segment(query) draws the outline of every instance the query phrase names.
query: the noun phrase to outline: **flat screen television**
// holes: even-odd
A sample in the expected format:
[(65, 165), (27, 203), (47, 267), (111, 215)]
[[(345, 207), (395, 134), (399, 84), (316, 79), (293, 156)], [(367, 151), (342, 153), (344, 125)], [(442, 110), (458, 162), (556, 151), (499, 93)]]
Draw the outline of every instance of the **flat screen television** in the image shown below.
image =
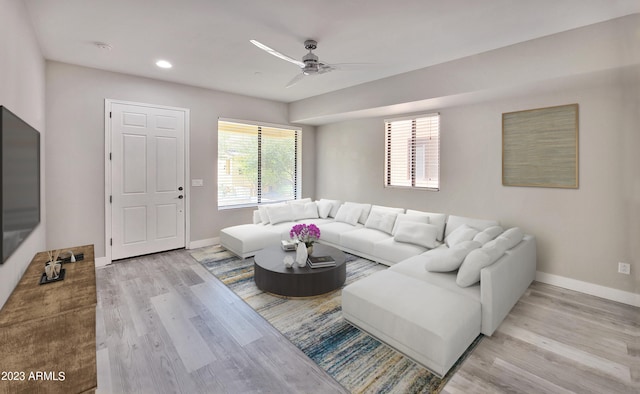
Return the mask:
[(1, 254), (3, 264), (40, 223), (40, 133), (5, 107), (0, 105), (0, 134), (1, 138), (0, 159), (1, 172), (2, 176), (0, 196), (1, 200), (0, 222), (2, 226), (3, 240)]

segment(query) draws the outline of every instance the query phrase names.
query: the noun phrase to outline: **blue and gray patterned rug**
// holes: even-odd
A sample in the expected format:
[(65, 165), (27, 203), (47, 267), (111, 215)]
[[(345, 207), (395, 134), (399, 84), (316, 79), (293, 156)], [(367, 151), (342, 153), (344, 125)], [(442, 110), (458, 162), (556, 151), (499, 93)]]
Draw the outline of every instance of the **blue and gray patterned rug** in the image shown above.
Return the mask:
[[(401, 354), (349, 324), (341, 316), (341, 289), (318, 297), (299, 298), (287, 298), (265, 293), (258, 289), (253, 280), (253, 258), (240, 259), (218, 245), (192, 250), (191, 255), (224, 283), (308, 356), (352, 393), (438, 393), (482, 337), (478, 337), (449, 373), (443, 378), (438, 377)], [(371, 261), (347, 254), (347, 277), (345, 285), (385, 268)]]

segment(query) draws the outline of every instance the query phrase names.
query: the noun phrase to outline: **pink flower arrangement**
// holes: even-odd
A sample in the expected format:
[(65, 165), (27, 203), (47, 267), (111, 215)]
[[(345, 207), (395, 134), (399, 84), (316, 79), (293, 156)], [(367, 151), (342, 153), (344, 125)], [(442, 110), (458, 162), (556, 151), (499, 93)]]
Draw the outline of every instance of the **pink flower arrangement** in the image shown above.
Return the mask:
[(306, 246), (310, 246), (316, 241), (320, 238), (320, 229), (316, 225), (312, 224), (309, 225), (305, 224), (296, 224), (290, 231), (290, 235), (291, 239), (296, 239), (301, 242), (305, 243)]

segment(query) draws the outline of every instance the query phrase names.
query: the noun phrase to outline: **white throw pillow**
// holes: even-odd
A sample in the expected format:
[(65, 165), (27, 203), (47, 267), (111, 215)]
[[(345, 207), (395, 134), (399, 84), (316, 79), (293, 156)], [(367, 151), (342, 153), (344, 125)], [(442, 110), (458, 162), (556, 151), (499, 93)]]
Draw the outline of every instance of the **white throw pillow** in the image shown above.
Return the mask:
[(430, 224), (410, 221), (403, 221), (397, 226), (394, 238), (395, 241), (413, 244), (425, 247), (430, 249), (435, 248), (439, 245), (437, 241), (438, 227)]
[(500, 237), (499, 237), (494, 240), (487, 243), (481, 248), (471, 251), (464, 260), (458, 271), (456, 282), (460, 287), (468, 287), (480, 281), (481, 271), (484, 268), (489, 266), (499, 259), (504, 254), (507, 249), (507, 240), (500, 240)]
[(358, 222), (362, 224), (365, 224), (371, 210), (372, 205), (370, 204), (366, 204), (349, 202), (345, 202), (344, 206), (345, 205), (350, 206), (356, 206), (361, 208), (361, 213)]
[(331, 204), (331, 208), (328, 214), (328, 217), (335, 217), (340, 206), (341, 206), (341, 202), (339, 200), (321, 199), (319, 201), (325, 203), (323, 202), (327, 202)]
[(473, 241), (464, 241), (451, 248), (443, 247), (437, 248), (425, 253), (424, 255), (426, 259), (425, 266), (425, 270), (432, 272), (448, 272), (453, 271), (459, 268), (467, 255), (469, 255), (472, 251), (481, 247), (480, 243)]
[(350, 224), (354, 226), (358, 223), (358, 218), (359, 220), (362, 210), (362, 208), (358, 206), (352, 205), (343, 204), (338, 210), (335, 217), (336, 221), (342, 222)]
[(316, 202), (318, 214), (320, 218), (325, 219), (329, 216), (330, 213), (332, 208), (332, 203), (327, 200), (320, 200)]
[(254, 210), (253, 213), (253, 224), (259, 224), (262, 222), (261, 217), (259, 210)]
[(514, 227), (507, 230), (498, 237), (505, 240), (506, 244), (506, 250), (510, 249), (514, 247), (521, 242), (524, 236), (520, 228)]
[(365, 223), (365, 227), (374, 229), (379, 230), (386, 233), (391, 234), (396, 220), (397, 214), (390, 212), (385, 212), (378, 210), (372, 210), (367, 219)]
[(304, 205), (304, 211), (302, 219), (312, 219), (319, 218), (318, 209), (317, 205), (313, 202), (306, 202)]
[(291, 207), (290, 208), (292, 213), (292, 218), (293, 220), (297, 220), (304, 219), (304, 203), (296, 202), (291, 202), (287, 204)]
[(459, 243), (466, 241), (472, 240), (479, 231), (472, 228), (465, 224), (458, 227), (452, 232), (447, 236), (446, 241), (447, 246), (452, 247)]
[(417, 223), (430, 224), (430, 220), (428, 216), (424, 215), (416, 215), (402, 214), (398, 214), (396, 220), (394, 227), (391, 234), (395, 235), (400, 224), (404, 222), (412, 222)]
[(289, 221), (293, 221), (293, 212), (290, 204), (279, 204), (275, 205), (267, 206), (267, 211), (269, 216), (269, 220), (271, 224), (276, 224)]
[(494, 239), (504, 231), (501, 226), (492, 226), (478, 233), (472, 240), (479, 242), (483, 245), (490, 241)]
[(444, 239), (445, 226), (447, 214), (426, 212), (407, 209), (406, 214), (413, 216), (427, 216), (429, 219), (429, 223), (433, 225), (437, 226), (439, 231), (437, 240), (442, 242)]

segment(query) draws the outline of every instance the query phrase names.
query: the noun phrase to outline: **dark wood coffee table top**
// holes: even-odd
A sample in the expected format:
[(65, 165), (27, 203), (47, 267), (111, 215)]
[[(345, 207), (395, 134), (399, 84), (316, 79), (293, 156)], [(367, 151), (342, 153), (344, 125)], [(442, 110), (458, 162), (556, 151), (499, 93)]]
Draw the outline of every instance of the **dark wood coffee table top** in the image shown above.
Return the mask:
[(285, 252), (279, 245), (265, 248), (258, 252), (254, 257), (254, 279), (258, 288), (264, 291), (280, 295), (298, 297), (312, 296), (322, 294), (340, 288), (346, 280), (346, 266), (344, 253), (336, 248), (316, 243), (313, 248), (312, 256), (330, 256), (337, 262), (335, 267), (311, 268), (307, 265), (299, 268), (295, 263), (293, 268), (286, 268), (283, 262), (285, 256), (290, 255), (295, 261), (296, 251)]

